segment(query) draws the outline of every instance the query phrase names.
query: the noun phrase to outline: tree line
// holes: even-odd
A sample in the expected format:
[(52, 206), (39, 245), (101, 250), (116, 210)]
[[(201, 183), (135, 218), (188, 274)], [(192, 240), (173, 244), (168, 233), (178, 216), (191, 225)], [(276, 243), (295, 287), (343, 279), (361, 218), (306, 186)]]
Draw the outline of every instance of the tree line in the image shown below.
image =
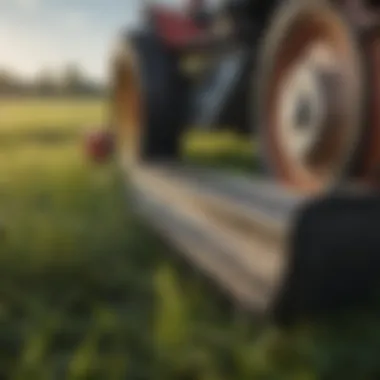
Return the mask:
[(103, 96), (106, 90), (103, 84), (91, 79), (75, 64), (69, 64), (59, 72), (47, 69), (43, 69), (31, 79), (26, 79), (7, 69), (0, 69), (0, 96), (37, 96), (41, 97), (64, 96)]

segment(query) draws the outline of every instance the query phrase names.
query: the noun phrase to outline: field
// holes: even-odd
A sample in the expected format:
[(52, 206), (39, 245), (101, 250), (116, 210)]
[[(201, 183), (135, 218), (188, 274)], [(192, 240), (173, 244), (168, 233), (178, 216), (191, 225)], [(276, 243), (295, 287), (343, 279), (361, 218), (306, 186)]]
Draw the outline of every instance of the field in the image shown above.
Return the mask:
[[(82, 151), (82, 135), (88, 129), (106, 119), (105, 105), (99, 101), (0, 101), (0, 379), (33, 379), (227, 380), (249, 380), (379, 379), (378, 355), (380, 351), (380, 328), (376, 318), (368, 316), (339, 318), (314, 325), (306, 324), (289, 331), (281, 331), (268, 324), (260, 325), (228, 303), (201, 275), (185, 266), (170, 248), (134, 217), (115, 162), (98, 167), (88, 162)], [(235, 140), (230, 136), (200, 138), (193, 134), (187, 145), (189, 159), (240, 169), (255, 169), (250, 156), (251, 146)]]

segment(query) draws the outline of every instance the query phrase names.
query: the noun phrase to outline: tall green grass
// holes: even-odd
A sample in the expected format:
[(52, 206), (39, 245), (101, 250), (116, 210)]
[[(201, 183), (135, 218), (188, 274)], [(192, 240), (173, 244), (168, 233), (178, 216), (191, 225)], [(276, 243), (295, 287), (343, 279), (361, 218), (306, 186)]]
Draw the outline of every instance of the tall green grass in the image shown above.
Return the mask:
[[(380, 349), (380, 330), (378, 321), (368, 318), (331, 321), (327, 324), (299, 326), (291, 331), (280, 331), (269, 324), (259, 325), (230, 304), (199, 274), (183, 264), (176, 254), (135, 217), (117, 167), (114, 163), (94, 167), (83, 154), (81, 137), (86, 128), (99, 122), (106, 115), (102, 102), (0, 102), (0, 377), (10, 379), (106, 379), (251, 380), (378, 379), (380, 375), (378, 356)], [(243, 153), (230, 167), (249, 169), (250, 146), (226, 134), (217, 141), (205, 135), (189, 137), (188, 154), (191, 159), (217, 165), (228, 155)]]

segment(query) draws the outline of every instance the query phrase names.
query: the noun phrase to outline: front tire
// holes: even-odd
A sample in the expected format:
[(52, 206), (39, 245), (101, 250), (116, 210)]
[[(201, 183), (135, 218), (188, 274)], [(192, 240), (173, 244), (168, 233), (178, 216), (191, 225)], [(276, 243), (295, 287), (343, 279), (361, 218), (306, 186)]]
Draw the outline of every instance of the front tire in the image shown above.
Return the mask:
[(161, 160), (178, 160), (181, 155), (181, 138), (184, 128), (184, 116), (186, 111), (187, 89), (186, 80), (180, 72), (176, 55), (170, 51), (152, 34), (147, 31), (130, 35), (123, 40), (119, 50), (115, 53), (112, 63), (112, 97), (111, 112), (112, 122), (116, 132), (118, 149), (122, 163), (128, 166), (144, 161)]

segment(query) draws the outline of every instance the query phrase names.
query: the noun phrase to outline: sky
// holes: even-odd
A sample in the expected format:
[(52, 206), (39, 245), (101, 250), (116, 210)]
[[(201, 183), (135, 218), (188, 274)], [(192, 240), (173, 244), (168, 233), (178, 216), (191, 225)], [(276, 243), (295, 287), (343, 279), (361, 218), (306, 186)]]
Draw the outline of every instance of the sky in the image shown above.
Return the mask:
[[(142, 0), (0, 0), (0, 67), (9, 69), (24, 77), (30, 77), (42, 69), (51, 69), (58, 70), (66, 63), (76, 63), (91, 77), (98, 80), (105, 80), (107, 75), (107, 60), (112, 44), (123, 27), (131, 27), (139, 22), (139, 10), (142, 4)], [(158, 0), (165, 3), (177, 3), (182, 0)]]

